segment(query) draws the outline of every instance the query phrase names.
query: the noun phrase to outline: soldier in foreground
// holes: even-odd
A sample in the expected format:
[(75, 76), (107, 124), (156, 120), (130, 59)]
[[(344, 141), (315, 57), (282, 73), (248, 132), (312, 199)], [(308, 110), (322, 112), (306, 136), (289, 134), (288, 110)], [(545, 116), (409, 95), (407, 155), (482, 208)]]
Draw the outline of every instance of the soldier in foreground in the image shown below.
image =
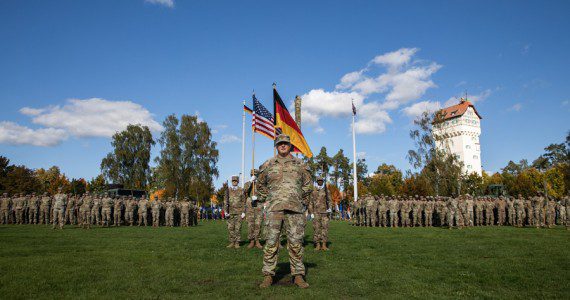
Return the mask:
[(239, 176), (232, 176), (232, 186), (228, 188), (226, 184), (226, 195), (224, 198), (224, 206), (226, 211), (229, 215), (227, 222), (229, 239), (229, 243), (227, 248), (233, 248), (238, 249), (240, 240), (240, 232), (242, 220), (245, 216), (245, 201), (246, 199), (244, 191), (241, 187), (238, 186), (239, 180)]
[(305, 273), (305, 267), (303, 263), (303, 240), (305, 228), (305, 208), (312, 189), (310, 173), (306, 165), (300, 160), (290, 154), (292, 148), (289, 135), (281, 134), (274, 140), (278, 155), (268, 160), (261, 166), (258, 182), (258, 198), (254, 196), (253, 201), (267, 202), (266, 231), (266, 243), (264, 247), (263, 264), (262, 272), (265, 278), (259, 287), (268, 288), (272, 283), (277, 263), (281, 230), (285, 228), (287, 239), (287, 247), (289, 254), (291, 273), (294, 278), (294, 283), (301, 288), (309, 287), (303, 277)]

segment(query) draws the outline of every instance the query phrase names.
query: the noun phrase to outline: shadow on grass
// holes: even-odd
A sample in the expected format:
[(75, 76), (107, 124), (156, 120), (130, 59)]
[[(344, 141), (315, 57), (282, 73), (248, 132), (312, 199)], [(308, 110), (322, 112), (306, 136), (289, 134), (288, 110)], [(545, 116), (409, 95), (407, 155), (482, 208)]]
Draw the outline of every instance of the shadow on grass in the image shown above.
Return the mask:
[[(274, 278), (274, 285), (281, 286), (293, 286), (293, 279), (290, 273), (290, 266), (288, 262), (281, 262), (277, 264), (276, 271)], [(309, 270), (318, 266), (314, 263), (309, 263), (305, 262), (305, 276), (309, 275)]]

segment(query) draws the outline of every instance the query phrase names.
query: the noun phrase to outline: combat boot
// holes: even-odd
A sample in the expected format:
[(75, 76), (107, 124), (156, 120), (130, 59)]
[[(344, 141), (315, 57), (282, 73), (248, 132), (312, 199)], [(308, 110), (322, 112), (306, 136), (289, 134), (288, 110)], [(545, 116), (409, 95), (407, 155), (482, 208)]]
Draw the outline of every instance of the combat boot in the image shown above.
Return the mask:
[(255, 240), (255, 247), (257, 247), (259, 249), (263, 249), (263, 247), (259, 241), (260, 240)]
[(251, 249), (255, 246), (255, 242), (254, 240), (250, 240), (250, 242), (247, 247), (247, 249)]
[(240, 247), (239, 242), (235, 242), (234, 244), (234, 248), (237, 249), (241, 248)]
[(225, 247), (228, 248), (233, 248), (234, 247), (234, 243), (232, 241), (230, 244)]
[(309, 286), (309, 284), (304, 280), (302, 275), (295, 275), (294, 282), (294, 284), (298, 286), (300, 288), (308, 288)]
[(323, 243), (322, 241), (322, 245), (321, 249), (325, 251), (331, 250), (327, 247), (327, 243), (325, 240)]
[(318, 251), (321, 250), (321, 246), (319, 242), (316, 242), (316, 246), (314, 250), (314, 251)]
[(258, 286), (261, 288), (267, 288), (272, 285), (272, 276), (268, 275), (267, 274), (264, 278), (263, 282)]

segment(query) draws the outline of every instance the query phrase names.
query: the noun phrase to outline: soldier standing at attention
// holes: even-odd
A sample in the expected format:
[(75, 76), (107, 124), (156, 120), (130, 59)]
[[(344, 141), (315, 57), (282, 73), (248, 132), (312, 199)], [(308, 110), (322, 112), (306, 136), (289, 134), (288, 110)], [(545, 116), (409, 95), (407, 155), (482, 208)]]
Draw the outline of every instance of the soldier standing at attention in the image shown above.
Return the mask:
[(174, 206), (175, 206), (174, 202), (172, 198), (169, 198), (167, 202), (164, 204), (165, 208), (165, 218), (166, 226), (173, 227), (174, 225)]
[(227, 248), (232, 248), (239, 249), (241, 222), (245, 215), (245, 203), (246, 199), (244, 191), (241, 187), (238, 186), (239, 180), (239, 176), (232, 176), (231, 187), (227, 187), (225, 183), (226, 195), (224, 199), (224, 206), (229, 217), (227, 220), (228, 233), (229, 237), (229, 243)]
[(4, 193), (1, 199), (0, 200), (0, 208), (1, 212), (2, 224), (8, 224), (10, 217), (10, 209), (12, 202), (11, 198), (9, 197), (7, 193)]
[(365, 221), (366, 226), (368, 226), (372, 227), (376, 226), (376, 212), (377, 210), (375, 198), (369, 193), (367, 193), (365, 198), (364, 201), (366, 209), (366, 223)]
[(125, 223), (127, 223), (130, 225), (128, 226), (133, 226), (134, 222), (134, 210), (137, 205), (136, 200), (132, 196), (128, 198), (125, 203)]
[(85, 196), (81, 199), (79, 205), (79, 209), (81, 217), (81, 222), (82, 228), (87, 229), (85, 228), (90, 229), (91, 223), (91, 217), (92, 199), (91, 195), (87, 192)]
[(114, 226), (120, 226), (121, 224), (121, 216), (124, 199), (124, 197), (117, 196), (114, 200), (114, 208), (113, 212), (114, 222)]
[(30, 198), (28, 203), (29, 207), (29, 223), (32, 224), (37, 224), (38, 222), (39, 203), (39, 199), (34, 192), (33, 194), (32, 192), (32, 197)]
[(102, 199), (102, 222), (104, 226), (109, 227), (112, 220), (111, 217), (111, 209), (113, 205), (113, 199), (108, 195)]
[(101, 204), (101, 197), (98, 195), (93, 197), (93, 202), (91, 210), (91, 220), (92, 224), (99, 225), (101, 224), (100, 210)]
[(388, 201), (388, 206), (390, 218), (390, 226), (394, 228), (399, 226), (398, 225), (398, 215), (399, 205), (399, 201), (394, 198), (395, 197), (390, 197)]
[(160, 211), (162, 207), (162, 204), (156, 195), (154, 201), (152, 201), (151, 206), (151, 208), (153, 227), (159, 227), (160, 219)]
[(329, 222), (329, 213), (331, 212), (328, 196), (325, 190), (327, 188), (322, 177), (318, 177), (317, 182), (318, 186), (312, 193), (310, 199), (311, 202), (308, 206), (311, 211), (311, 216), (313, 220), (314, 235), (313, 238), (315, 245), (315, 251), (322, 250), (329, 250), (327, 246)]
[(253, 169), (251, 172), (251, 180), (244, 185), (244, 189), (246, 193), (246, 218), (248, 225), (248, 238), (250, 242), (247, 248), (250, 249), (254, 247), (261, 249), (263, 248), (259, 241), (260, 237), (262, 218), (262, 208), (260, 205), (252, 206), (252, 198), (254, 190), (254, 185), (258, 174), (258, 170)]
[(183, 202), (182, 200), (179, 204), (180, 216), (180, 226), (184, 227), (188, 227), (189, 225), (189, 218), (190, 202), (189, 202), (187, 197), (184, 197)]
[(68, 198), (66, 194), (62, 193), (62, 189), (60, 186), (58, 189), (58, 193), (54, 196), (53, 213), (53, 229), (57, 228), (56, 227), (56, 224), (59, 224), (59, 229), (63, 229), (65, 221), (65, 213), (66, 209), (67, 199)]
[(146, 197), (147, 196), (141, 196), (143, 197), (139, 200), (138, 207), (138, 226), (143, 226), (141, 225), (147, 226), (147, 221), (148, 213), (147, 208), (148, 210), (148, 201)]
[[(266, 243), (264, 247), (263, 264), (262, 272), (265, 278), (259, 287), (266, 288), (271, 285), (277, 263), (281, 230), (285, 228), (287, 239), (287, 246), (291, 271), (291, 275), (294, 276), (294, 283), (301, 288), (309, 287), (303, 277), (305, 273), (305, 267), (303, 263), (303, 241), (306, 219), (304, 213), (312, 189), (311, 178), (308, 167), (299, 159), (293, 157), (290, 153), (292, 149), (289, 135), (281, 134), (274, 140), (278, 155), (265, 162), (260, 169), (259, 184), (259, 201), (267, 202), (266, 231)], [(257, 197), (252, 200), (257, 202)]]

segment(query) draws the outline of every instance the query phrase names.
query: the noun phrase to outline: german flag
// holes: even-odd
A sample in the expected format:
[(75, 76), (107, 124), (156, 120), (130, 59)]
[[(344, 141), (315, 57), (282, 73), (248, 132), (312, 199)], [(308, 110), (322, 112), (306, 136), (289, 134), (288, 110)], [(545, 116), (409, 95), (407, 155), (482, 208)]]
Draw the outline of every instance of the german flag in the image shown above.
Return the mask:
[(251, 110), (248, 106), (244, 105), (243, 104), (243, 108), (246, 113), (251, 114), (253, 113), (252, 108)]
[(310, 159), (313, 155), (301, 131), (296, 123), (290, 114), (277, 91), (275, 86), (273, 86), (274, 110), (274, 117), (275, 127), (277, 131), (288, 135), (291, 139), (291, 143), (298, 152), (300, 152)]

